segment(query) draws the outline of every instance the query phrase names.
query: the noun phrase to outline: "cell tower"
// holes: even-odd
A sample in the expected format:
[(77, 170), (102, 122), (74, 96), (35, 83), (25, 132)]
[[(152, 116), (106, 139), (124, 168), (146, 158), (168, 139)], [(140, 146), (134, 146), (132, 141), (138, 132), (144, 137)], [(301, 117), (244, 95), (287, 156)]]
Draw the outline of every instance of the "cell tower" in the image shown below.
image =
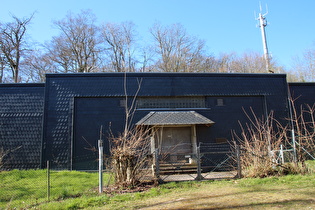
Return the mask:
[[(266, 64), (266, 71), (271, 73), (275, 73), (269, 68), (270, 64), (270, 58), (267, 45), (266, 35), (265, 28), (267, 25), (267, 21), (265, 17), (268, 13), (268, 8), (267, 11), (265, 14), (262, 14), (262, 8), (260, 3), (260, 12), (258, 16), (258, 18), (254, 17), (258, 20), (259, 20), (259, 26), (261, 30), (262, 40), (264, 53), (264, 57)], [(267, 9), (267, 6), (266, 7)]]

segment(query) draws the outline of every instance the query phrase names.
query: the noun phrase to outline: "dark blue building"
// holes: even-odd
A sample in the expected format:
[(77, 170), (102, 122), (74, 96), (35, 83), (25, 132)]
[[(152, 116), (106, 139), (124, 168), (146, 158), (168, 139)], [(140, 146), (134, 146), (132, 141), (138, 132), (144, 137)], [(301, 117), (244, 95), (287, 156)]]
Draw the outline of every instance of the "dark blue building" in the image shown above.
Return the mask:
[[(0, 147), (7, 151), (11, 150), (10, 155), (6, 156), (4, 168), (9, 169), (15, 168), (24, 169), (44, 167), (48, 159), (54, 169), (92, 170), (97, 168), (97, 142), (100, 137), (100, 127), (105, 141), (104, 150), (105, 154), (109, 156), (109, 147), (107, 139), (111, 134), (116, 135), (123, 130), (125, 122), (125, 107), (134, 101), (136, 105), (131, 123), (133, 125), (155, 126), (159, 135), (152, 143), (152, 149), (157, 148), (164, 150), (175, 145), (183, 145), (171, 151), (176, 154), (184, 154), (195, 153), (198, 143), (208, 143), (221, 144), (231, 141), (231, 131), (241, 132), (239, 123), (249, 122), (244, 112), (248, 112), (252, 109), (258, 117), (267, 115), (270, 111), (274, 111), (274, 117), (280, 121), (289, 117), (288, 92), (288, 85), (285, 74), (226, 74), (200, 73), (96, 73), (92, 74), (47, 74), (45, 84), (0, 84)], [(289, 84), (291, 95), (302, 95), (298, 103), (315, 104), (313, 96), (315, 87), (312, 83)]]
[(292, 98), (295, 102), (295, 105), (298, 109), (301, 105), (304, 106), (307, 104), (311, 106), (313, 106), (315, 102), (315, 83), (308, 83), (304, 82), (306, 83), (289, 83), (290, 94)]
[[(289, 87), (290, 93), (293, 103), (293, 107), (295, 111), (294, 113), (293, 111), (293, 118), (296, 118), (301, 124), (305, 123), (305, 128), (308, 128), (310, 134), (314, 132), (314, 128), (313, 123), (314, 119), (315, 103), (315, 83), (289, 83)], [(302, 134), (305, 135), (307, 134)]]
[[(184, 149), (187, 153), (189, 148), (192, 153), (199, 142), (208, 143), (223, 143), (231, 140), (231, 130), (239, 131), (239, 122), (244, 122), (248, 120), (245, 115), (243, 109), (249, 111), (251, 107), (258, 116), (267, 115), (272, 109), (278, 119), (288, 118), (288, 96), (286, 79), (285, 75), (273, 74), (217, 74), (165, 73), (99, 73), (95, 74), (47, 74), (46, 81), (44, 117), (42, 163), (50, 159), (54, 168), (67, 169), (97, 169), (97, 143), (101, 126), (103, 127), (104, 139), (112, 133), (122, 132), (125, 120), (125, 113), (126, 95), (131, 102), (134, 98), (137, 104), (132, 121), (132, 125), (142, 121), (151, 112), (155, 112), (155, 117), (159, 117), (164, 112), (176, 113), (168, 126), (158, 123), (153, 125), (164, 128), (166, 136), (163, 141), (172, 142), (161, 145), (166, 147), (180, 142), (174, 138), (183, 138), (183, 134), (188, 137), (181, 141), (189, 144)], [(213, 122), (210, 126), (204, 123), (187, 122), (178, 124), (174, 121), (180, 120), (188, 114), (189, 110)], [(109, 155), (109, 145), (105, 142), (105, 153)]]
[[(0, 168), (7, 169), (23, 169), (38, 168), (40, 167), (40, 163), (42, 147), (42, 133), (44, 102), (44, 84), (0, 84), (0, 152), (3, 157), (2, 161), (3, 165)], [(5, 151), (9, 154), (4, 155)]]

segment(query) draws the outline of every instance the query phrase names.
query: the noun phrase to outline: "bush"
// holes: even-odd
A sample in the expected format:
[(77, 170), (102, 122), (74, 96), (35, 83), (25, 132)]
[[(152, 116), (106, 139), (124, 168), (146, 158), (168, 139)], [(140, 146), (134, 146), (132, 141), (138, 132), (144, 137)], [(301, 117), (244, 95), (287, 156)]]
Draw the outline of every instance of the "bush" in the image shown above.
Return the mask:
[[(288, 148), (292, 148), (292, 139), (287, 135), (290, 131), (286, 126), (282, 126), (279, 122), (274, 119), (272, 111), (267, 117), (258, 118), (251, 109), (251, 116), (245, 112), (250, 122), (244, 126), (240, 124), (242, 130), (241, 135), (237, 135), (234, 131), (234, 143), (235, 145), (239, 144), (241, 149), (241, 155), (240, 159), (242, 168), (243, 176), (246, 177), (265, 177), (278, 175), (297, 174), (304, 174), (308, 172), (308, 170), (304, 162), (304, 159), (297, 159), (301, 161), (293, 164), (293, 155), (282, 155), (290, 162), (285, 163), (281, 160), (279, 161), (278, 153), (281, 145), (288, 146)], [(302, 156), (299, 152), (297, 156)]]
[(142, 128), (133, 128), (135, 129), (126, 131), (121, 135), (117, 137), (113, 137), (110, 139), (111, 145), (111, 155), (112, 163), (111, 167), (115, 175), (115, 180), (116, 184), (126, 187), (131, 187), (135, 186), (140, 183), (142, 177), (147, 174), (147, 170), (142, 170), (149, 165), (150, 160), (148, 159), (150, 150), (150, 130)]

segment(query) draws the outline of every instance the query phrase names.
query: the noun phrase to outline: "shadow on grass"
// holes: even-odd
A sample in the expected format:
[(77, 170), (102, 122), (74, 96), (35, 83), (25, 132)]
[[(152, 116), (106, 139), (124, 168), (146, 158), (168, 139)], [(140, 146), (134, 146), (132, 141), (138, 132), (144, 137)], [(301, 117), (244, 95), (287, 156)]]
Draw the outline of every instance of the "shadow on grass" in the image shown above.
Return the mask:
[[(259, 207), (268, 208), (275, 207), (279, 208), (286, 207), (303, 205), (304, 206), (311, 205), (312, 207), (315, 203), (315, 200), (311, 199), (292, 199), (290, 200), (279, 201), (271, 202), (260, 202), (252, 204), (238, 205), (228, 205), (216, 206), (218, 205), (211, 207), (209, 204), (205, 203), (197, 205), (190, 205), (183, 207), (175, 208), (178, 209), (197, 209), (195, 208), (201, 209), (205, 209), (209, 210), (216, 209), (226, 209), (241, 208), (245, 208), (254, 209)], [(201, 208), (199, 207), (202, 206), (207, 206), (203, 208)]]
[[(264, 190), (248, 190), (246, 191), (227, 194), (223, 194), (204, 196), (200, 196), (193, 198), (180, 198), (173, 200), (158, 203), (146, 206), (137, 206), (141, 209), (156, 209), (167, 207), (167, 209), (221, 209), (238, 208), (273, 207), (282, 207), (299, 205), (300, 204), (304, 206), (311, 205), (312, 207), (315, 203), (315, 199), (288, 199), (283, 197), (282, 201), (270, 201), (266, 198), (265, 200), (257, 199), (257, 201), (251, 200), (253, 201), (248, 201), (243, 196), (247, 194), (253, 193), (266, 192), (266, 193), (270, 192), (277, 193), (277, 191), (280, 193), (284, 191), (280, 190)], [(231, 202), (230, 203), (228, 199), (224, 200), (220, 203), (212, 199), (227, 197), (230, 196), (235, 196), (234, 200), (238, 200), (241, 199), (246, 200), (243, 204), (236, 204)], [(184, 207), (182, 203), (185, 203)], [(251, 195), (247, 198), (252, 197)]]

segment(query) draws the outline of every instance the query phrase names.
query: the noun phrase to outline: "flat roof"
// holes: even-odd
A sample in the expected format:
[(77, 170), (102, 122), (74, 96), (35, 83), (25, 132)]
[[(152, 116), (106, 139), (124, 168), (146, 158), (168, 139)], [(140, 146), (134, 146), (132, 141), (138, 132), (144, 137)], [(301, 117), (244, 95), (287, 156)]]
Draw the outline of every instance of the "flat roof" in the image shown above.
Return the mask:
[(208, 77), (277, 77), (286, 78), (286, 74), (282, 74), (260, 73), (195, 73), (189, 72), (191, 73), (186, 73), (166, 72), (168, 73), (162, 72), (126, 72), (128, 73), (122, 72), (100, 72), (98, 73), (50, 73), (46, 74), (46, 77), (100, 77), (98, 76), (105, 77), (121, 77), (125, 76), (130, 77), (170, 77), (170, 76), (175, 77), (192, 77), (196, 76), (201, 77), (199, 76)]

